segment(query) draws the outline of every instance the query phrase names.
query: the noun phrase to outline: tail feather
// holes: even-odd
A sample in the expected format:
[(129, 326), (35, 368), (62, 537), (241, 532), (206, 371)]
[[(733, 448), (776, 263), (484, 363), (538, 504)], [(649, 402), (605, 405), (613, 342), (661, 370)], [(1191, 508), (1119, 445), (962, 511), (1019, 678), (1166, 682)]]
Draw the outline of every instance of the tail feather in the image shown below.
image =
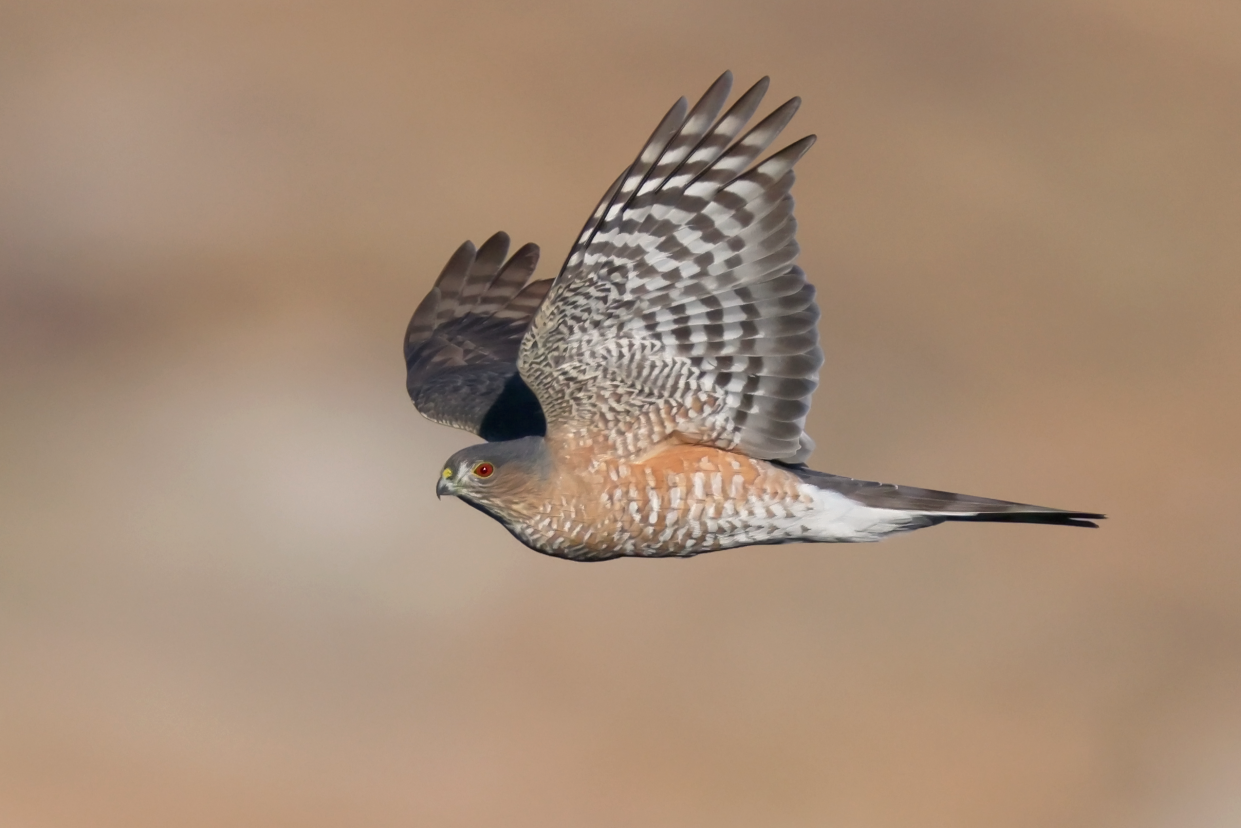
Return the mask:
[(1107, 517), (1099, 513), (1065, 510), (941, 491), (861, 480), (815, 471), (804, 466), (782, 464), (804, 482), (821, 489), (838, 493), (857, 503), (874, 508), (899, 510), (916, 513), (935, 523), (953, 521), (1030, 523), (1098, 528), (1094, 521)]
[(968, 515), (942, 516), (941, 520), (950, 521), (996, 522), (1023, 523), (1074, 526), (1090, 528), (1098, 528), (1097, 520), (1107, 518), (1104, 514), (1055, 510), (1043, 511), (1038, 507), (1031, 507), (1020, 504), (1014, 504), (1011, 511), (998, 513), (980, 513)]

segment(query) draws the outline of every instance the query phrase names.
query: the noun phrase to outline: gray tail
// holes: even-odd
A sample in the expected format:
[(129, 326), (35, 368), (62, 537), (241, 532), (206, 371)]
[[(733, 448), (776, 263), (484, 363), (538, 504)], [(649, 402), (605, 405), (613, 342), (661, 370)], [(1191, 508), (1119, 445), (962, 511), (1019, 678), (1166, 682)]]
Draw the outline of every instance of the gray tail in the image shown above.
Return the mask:
[(947, 516), (941, 518), (946, 521), (1002, 522), (1017, 523), (1030, 523), (1098, 528), (1098, 524), (1093, 521), (1107, 518), (1104, 514), (1052, 509), (1045, 507), (1038, 507), (1021, 504), (1012, 504), (1011, 511), (1005, 512), (978, 513), (969, 515)]
[(868, 507), (902, 510), (921, 513), (935, 522), (952, 521), (1031, 523), (1097, 528), (1096, 520), (1106, 518), (1104, 514), (1064, 510), (940, 491), (861, 480), (815, 471), (801, 465), (781, 464), (805, 482), (820, 488), (836, 492)]

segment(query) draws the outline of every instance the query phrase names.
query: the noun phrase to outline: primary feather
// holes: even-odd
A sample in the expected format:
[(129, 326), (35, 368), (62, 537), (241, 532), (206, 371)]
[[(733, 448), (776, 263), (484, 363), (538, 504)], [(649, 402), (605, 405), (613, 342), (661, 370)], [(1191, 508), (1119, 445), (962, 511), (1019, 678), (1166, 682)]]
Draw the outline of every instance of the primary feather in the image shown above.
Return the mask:
[(551, 431), (582, 442), (601, 436), (622, 452), (641, 453), (671, 436), (767, 459), (804, 461), (813, 446), (803, 427), (822, 358), (817, 342), (815, 292), (794, 262), (798, 253), (792, 196), (793, 167), (815, 140), (810, 135), (753, 165), (790, 121), (800, 102), (793, 98), (737, 139), (761, 100), (768, 82), (763, 78), (720, 118), (732, 79), (725, 73), (691, 110), (683, 98), (665, 116), (639, 155), (592, 214), (521, 346), (519, 370), (540, 400)]
[(489, 440), (503, 440), (544, 433), (545, 423), (536, 398), (518, 374), (516, 360), (522, 337), (551, 284), (550, 280), (530, 281), (538, 261), (539, 250), (533, 243), (524, 246), (505, 262), (510, 237), (498, 232), (477, 249), (468, 240), (457, 249), (412, 317), (405, 335), (407, 390), (419, 411), (434, 421), (471, 431)]

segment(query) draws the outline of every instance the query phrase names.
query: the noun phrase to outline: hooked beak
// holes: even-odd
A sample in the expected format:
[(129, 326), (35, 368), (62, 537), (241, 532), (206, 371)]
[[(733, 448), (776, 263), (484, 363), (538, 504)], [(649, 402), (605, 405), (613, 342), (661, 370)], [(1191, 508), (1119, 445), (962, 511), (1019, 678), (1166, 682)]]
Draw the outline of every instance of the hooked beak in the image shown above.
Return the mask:
[(437, 482), (435, 492), (438, 499), (445, 495), (453, 495), (454, 493), (452, 488), (451, 479), (443, 476), (441, 476)]

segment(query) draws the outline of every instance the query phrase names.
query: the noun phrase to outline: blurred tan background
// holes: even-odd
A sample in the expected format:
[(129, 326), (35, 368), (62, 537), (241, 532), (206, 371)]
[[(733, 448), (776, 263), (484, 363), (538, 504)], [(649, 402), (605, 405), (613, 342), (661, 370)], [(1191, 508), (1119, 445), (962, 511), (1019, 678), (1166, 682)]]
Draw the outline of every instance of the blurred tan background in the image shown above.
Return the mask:
[[(167, 2), (0, 3), (0, 824), (10, 827), (316, 826), (763, 827), (1241, 826), (1241, 53), (1241, 6), (1230, 0), (839, 0), (799, 3), (486, 4)], [(408, 316), (458, 242), (501, 230), (544, 245), (544, 276), (553, 273), (590, 208), (678, 94), (697, 95), (726, 67), (742, 87), (770, 72), (770, 107), (796, 93), (806, 102), (788, 137), (819, 134), (796, 185), (805, 268), (820, 289), (827, 363), (810, 426), (820, 470), (1111, 514), (1103, 529), (951, 525), (877, 545), (739, 549), (689, 560), (576, 565), (530, 553), (484, 516), (431, 494), (441, 460), (474, 438), (423, 421), (405, 398), (400, 338)]]

